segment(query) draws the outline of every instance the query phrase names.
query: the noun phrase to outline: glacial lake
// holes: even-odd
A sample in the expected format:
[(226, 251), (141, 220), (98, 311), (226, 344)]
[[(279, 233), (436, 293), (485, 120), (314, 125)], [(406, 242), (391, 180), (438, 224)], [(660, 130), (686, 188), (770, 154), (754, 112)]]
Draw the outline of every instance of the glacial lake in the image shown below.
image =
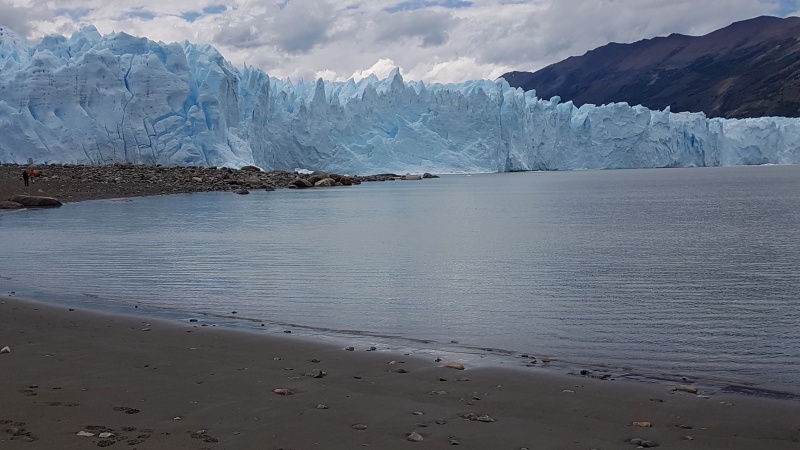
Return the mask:
[[(619, 376), (649, 380), (696, 380), (714, 385), (751, 385), (800, 394), (800, 166), (744, 167), (451, 175), (429, 180), (366, 183), (356, 187), (309, 190), (254, 191), (249, 195), (209, 193), (70, 203), (58, 209), (0, 213), (0, 295), (39, 298), (58, 303), (118, 311), (152, 314), (207, 325), (247, 327), (270, 334), (291, 330), (294, 336), (457, 358), (475, 364), (497, 364), (541, 371), (543, 356), (566, 370), (599, 369)], [(522, 353), (540, 358), (536, 367), (527, 368)]]

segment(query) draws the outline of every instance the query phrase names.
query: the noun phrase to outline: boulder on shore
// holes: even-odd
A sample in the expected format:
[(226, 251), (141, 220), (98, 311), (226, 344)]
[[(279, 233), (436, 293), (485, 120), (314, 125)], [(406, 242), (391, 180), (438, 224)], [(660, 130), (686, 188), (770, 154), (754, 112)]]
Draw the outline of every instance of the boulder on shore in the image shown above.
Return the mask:
[(11, 201), (0, 201), (0, 210), (7, 209), (20, 209), (25, 207), (21, 204), (17, 202)]
[(295, 186), (297, 188), (305, 188), (314, 187), (312, 186), (314, 185), (304, 178), (296, 177), (295, 179), (291, 181), (287, 187), (291, 186)]
[(331, 187), (336, 186), (336, 181), (332, 178), (327, 177), (329, 178), (324, 178), (318, 181), (313, 185), (316, 187)]
[(16, 202), (26, 207), (58, 207), (62, 205), (62, 202), (55, 198), (51, 197), (36, 196), (22, 195), (16, 195), (8, 199), (12, 202)]

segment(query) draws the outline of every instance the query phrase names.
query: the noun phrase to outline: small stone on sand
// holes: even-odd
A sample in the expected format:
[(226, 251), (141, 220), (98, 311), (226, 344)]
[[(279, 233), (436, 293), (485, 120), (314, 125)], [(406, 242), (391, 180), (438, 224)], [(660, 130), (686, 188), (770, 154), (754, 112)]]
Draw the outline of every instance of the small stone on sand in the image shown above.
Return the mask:
[(678, 391), (696, 394), (698, 393), (698, 389), (696, 387), (687, 385), (680, 385), (673, 388), (671, 389), (674, 391)]
[(411, 432), (407, 437), (407, 440), (414, 442), (418, 442), (423, 440), (424, 438), (419, 434), (415, 432)]
[(448, 368), (456, 369), (457, 370), (464, 370), (465, 368), (463, 364), (456, 362), (451, 362), (453, 361), (445, 363), (443, 367)]

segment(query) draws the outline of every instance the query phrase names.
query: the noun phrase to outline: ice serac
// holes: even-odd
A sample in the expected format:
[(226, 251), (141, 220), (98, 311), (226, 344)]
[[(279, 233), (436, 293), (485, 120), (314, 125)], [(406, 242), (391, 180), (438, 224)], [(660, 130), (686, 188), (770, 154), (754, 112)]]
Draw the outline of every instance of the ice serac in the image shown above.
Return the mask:
[(446, 85), (404, 81), (397, 69), (383, 80), (372, 75), (357, 82), (292, 81), (273, 78), (253, 67), (235, 68), (212, 47), (187, 42), (168, 44), (120, 33), (102, 36), (90, 25), (70, 37), (48, 36), (32, 46), (3, 26), (0, 33), (0, 162), (17, 162), (106, 164), (115, 162), (239, 167), (252, 164), (268, 169), (317, 169), (350, 173), (407, 172), (479, 172), (800, 163), (800, 120), (774, 117), (736, 120), (708, 119), (702, 114), (655, 111), (625, 104), (585, 105), (579, 108), (556, 97), (548, 100), (536, 98), (535, 92), (510, 88), (505, 81), (480, 80)]

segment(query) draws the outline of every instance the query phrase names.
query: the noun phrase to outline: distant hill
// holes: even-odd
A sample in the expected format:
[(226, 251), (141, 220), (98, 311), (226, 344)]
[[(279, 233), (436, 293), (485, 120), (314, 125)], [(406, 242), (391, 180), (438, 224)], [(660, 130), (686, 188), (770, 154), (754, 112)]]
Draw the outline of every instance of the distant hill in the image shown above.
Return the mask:
[(779, 18), (763, 16), (739, 22), (700, 37), (676, 34), (625, 44), (612, 43), (590, 51), (582, 56), (572, 57), (534, 72), (510, 72), (503, 75), (510, 85), (528, 90), (535, 89), (538, 97), (547, 99), (558, 94), (563, 101), (572, 100), (576, 105), (626, 102), (632, 105), (640, 104), (658, 111), (669, 106), (673, 112), (687, 111), (704, 112), (710, 117), (740, 118), (770, 116), (800, 117), (800, 17)]

